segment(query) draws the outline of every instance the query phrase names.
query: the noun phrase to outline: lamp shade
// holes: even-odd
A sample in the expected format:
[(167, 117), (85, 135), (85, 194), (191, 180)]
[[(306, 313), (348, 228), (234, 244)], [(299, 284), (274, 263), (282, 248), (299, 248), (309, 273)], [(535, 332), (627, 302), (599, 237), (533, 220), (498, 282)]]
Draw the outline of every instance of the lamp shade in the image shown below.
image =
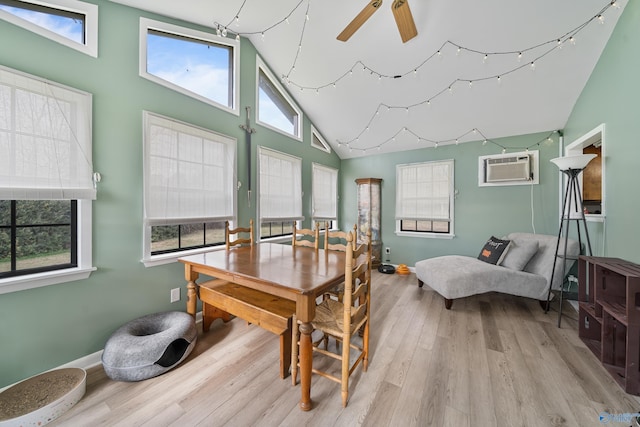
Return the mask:
[(555, 158), (550, 160), (553, 163), (562, 171), (573, 169), (574, 170), (580, 170), (584, 169), (591, 160), (598, 156), (595, 154), (582, 154), (580, 155), (573, 155)]

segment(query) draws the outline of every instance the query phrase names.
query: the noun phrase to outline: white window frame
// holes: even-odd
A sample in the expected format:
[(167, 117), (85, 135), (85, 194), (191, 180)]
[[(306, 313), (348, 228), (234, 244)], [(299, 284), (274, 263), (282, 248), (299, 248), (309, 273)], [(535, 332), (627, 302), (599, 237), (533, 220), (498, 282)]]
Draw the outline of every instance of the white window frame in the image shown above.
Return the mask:
[[(314, 148), (318, 149), (327, 153), (331, 153), (331, 148), (324, 138), (312, 123), (311, 128), (311, 140), (310, 145)], [(318, 143), (315, 142), (317, 138)]]
[[(96, 269), (92, 264), (92, 199), (77, 199), (77, 267), (65, 269), (48, 271), (27, 275), (18, 276), (0, 279), (0, 294), (8, 293), (35, 288), (85, 279)], [(4, 70), (38, 81), (42, 81), (49, 85), (54, 86), (59, 90), (68, 90), (89, 97), (87, 105), (88, 111), (86, 112), (89, 122), (92, 118), (92, 110), (91, 94), (41, 78), (6, 68), (0, 67)], [(51, 196), (54, 193), (47, 193)], [(91, 128), (91, 122), (88, 127)]]
[(85, 16), (85, 43), (81, 44), (36, 24), (25, 20), (4, 10), (0, 10), (0, 18), (63, 45), (76, 50), (93, 57), (98, 57), (98, 7), (97, 5), (76, 0), (52, 0), (44, 1), (20, 0), (26, 3), (48, 7), (54, 9), (81, 14)]
[[(565, 147), (565, 156), (583, 154), (583, 149), (591, 145), (600, 140), (601, 146), (601, 169), (602, 173), (601, 180), (602, 197), (601, 204), (601, 214), (585, 214), (586, 221), (593, 222), (604, 222), (606, 215), (606, 188), (605, 181), (606, 175), (605, 170), (606, 166), (605, 141), (605, 124), (603, 123), (577, 139)], [(565, 174), (562, 174), (560, 195), (561, 199), (559, 205), (562, 211), (562, 198), (566, 189)], [(583, 174), (578, 174), (578, 187), (582, 195), (582, 180)]]
[[(156, 120), (175, 123), (180, 126), (190, 128), (199, 133), (203, 132), (213, 135), (218, 135), (223, 138), (229, 140), (229, 145), (233, 148), (232, 177), (229, 183), (234, 187), (229, 189), (232, 199), (231, 206), (232, 204), (231, 212), (228, 216), (211, 218), (198, 218), (198, 222), (206, 223), (207, 222), (225, 220), (235, 223), (237, 215), (237, 193), (236, 189), (237, 177), (237, 141), (235, 138), (168, 117), (147, 111), (143, 111), (143, 147), (147, 144), (149, 120)], [(145, 206), (143, 222), (143, 257), (142, 261), (145, 267), (152, 267), (177, 261), (178, 258), (189, 255), (215, 250), (224, 249), (224, 246), (217, 247), (208, 247), (193, 249), (189, 249), (163, 254), (151, 255), (151, 248), (152, 224), (147, 217), (147, 210)], [(145, 147), (143, 156), (145, 181), (143, 190), (145, 204), (147, 199), (147, 181), (146, 177), (148, 165), (147, 166), (148, 159)], [(183, 223), (195, 221), (188, 218)]]
[[(398, 200), (397, 199), (401, 193), (399, 190), (399, 186), (401, 185), (399, 173), (400, 168), (407, 166), (415, 166), (423, 164), (444, 163), (448, 163), (450, 167), (449, 171), (450, 175), (449, 180), (449, 203), (450, 215), (449, 222), (450, 224), (448, 233), (424, 232), (401, 231), (401, 219), (396, 218), (396, 227), (395, 234), (399, 236), (404, 236), (425, 238), (448, 239), (455, 237), (454, 227), (455, 209), (454, 203), (455, 197), (454, 170), (455, 164), (453, 159), (448, 159), (446, 160), (440, 160), (423, 162), (419, 162), (411, 164), (402, 164), (396, 165), (396, 205), (397, 207)], [(396, 206), (396, 217), (397, 215), (397, 208)]]
[[(214, 34), (204, 32), (142, 17), (140, 19), (139, 42), (139, 75), (144, 78), (180, 93), (233, 114), (239, 116), (239, 96), (240, 60), (240, 42), (233, 39), (218, 36)], [(209, 43), (231, 47), (233, 52), (233, 78), (232, 87), (233, 98), (231, 107), (222, 104), (175, 84), (147, 72), (147, 36), (149, 30), (155, 30), (192, 39), (197, 39)]]
[[(261, 146), (258, 146), (258, 203), (258, 239), (263, 240), (261, 234), (261, 226), (263, 222), (277, 222), (298, 221), (298, 225), (300, 225), (300, 221), (304, 220), (304, 216), (302, 214), (302, 159), (298, 157)], [(289, 160), (297, 165), (300, 174), (299, 179), (299, 197), (297, 201), (297, 208), (298, 212), (293, 212), (292, 215), (274, 218), (266, 217), (268, 218), (263, 217), (263, 209), (261, 205), (261, 185), (262, 187), (261, 178), (263, 165), (261, 160), (263, 155)], [(264, 240), (289, 240), (289, 237), (283, 236), (272, 238), (265, 238)], [(295, 187), (292, 191), (296, 191)]]
[[(303, 119), (303, 115), (302, 111), (293, 100), (292, 98), (282, 86), (279, 81), (270, 70), (260, 56), (256, 54), (256, 90), (255, 94), (256, 116), (256, 123), (261, 125), (274, 131), (292, 138), (298, 141), (302, 141), (303, 139), (302, 135)], [(259, 101), (259, 82), (260, 72), (261, 70), (278, 91), (283, 98), (297, 114), (297, 124), (294, 126), (297, 130), (296, 134), (289, 133), (260, 120)]]

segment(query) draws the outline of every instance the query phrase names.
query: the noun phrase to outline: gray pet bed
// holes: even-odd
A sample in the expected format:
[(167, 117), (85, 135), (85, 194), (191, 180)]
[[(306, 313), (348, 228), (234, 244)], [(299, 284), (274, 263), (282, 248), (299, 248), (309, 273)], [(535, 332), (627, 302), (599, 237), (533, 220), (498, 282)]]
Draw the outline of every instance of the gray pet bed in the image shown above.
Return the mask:
[(193, 317), (185, 312), (172, 311), (147, 315), (128, 322), (113, 333), (106, 343), (102, 357), (102, 363), (107, 376), (113, 380), (126, 381), (138, 381), (157, 376), (173, 368), (183, 361), (190, 353), (195, 345), (197, 337), (197, 331)]

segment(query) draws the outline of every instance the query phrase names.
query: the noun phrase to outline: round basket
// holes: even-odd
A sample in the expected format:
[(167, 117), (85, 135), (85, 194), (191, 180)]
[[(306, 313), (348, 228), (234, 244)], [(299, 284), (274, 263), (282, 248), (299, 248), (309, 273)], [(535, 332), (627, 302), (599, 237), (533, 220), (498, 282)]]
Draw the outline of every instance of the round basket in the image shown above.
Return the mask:
[(14, 385), (0, 393), (0, 427), (19, 426), (42, 426), (56, 419), (72, 407), (84, 396), (86, 389), (86, 372), (79, 368), (64, 368), (43, 373), (27, 379)]

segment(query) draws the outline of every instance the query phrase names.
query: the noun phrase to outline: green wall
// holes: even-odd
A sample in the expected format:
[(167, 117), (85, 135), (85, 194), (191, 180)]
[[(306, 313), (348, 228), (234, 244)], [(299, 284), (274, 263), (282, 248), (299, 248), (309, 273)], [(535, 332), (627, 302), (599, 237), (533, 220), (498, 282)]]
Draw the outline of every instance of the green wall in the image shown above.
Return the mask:
[[(255, 216), (255, 190), (250, 210), (247, 204), (245, 136), (239, 126), (245, 122), (244, 106), (250, 105), (255, 113), (255, 48), (243, 38), (241, 48), (241, 68), (240, 117), (225, 112), (138, 77), (138, 47), (139, 17), (143, 16), (206, 31), (207, 29), (165, 18), (105, 1), (99, 1), (99, 58), (91, 57), (0, 20), (0, 64), (93, 93), (93, 150), (94, 169), (103, 175), (96, 200), (93, 205), (93, 262), (97, 269), (90, 279), (0, 295), (0, 388), (27, 377), (101, 350), (108, 336), (125, 322), (145, 314), (167, 310), (185, 310), (185, 288), (180, 302), (170, 303), (170, 288), (185, 286), (182, 264), (177, 263), (147, 268), (142, 263), (142, 110), (149, 110), (238, 138), (238, 179), (244, 183), (238, 194), (238, 221), (246, 223)], [(258, 132), (253, 135), (252, 164), (256, 166), (256, 145), (267, 146), (303, 158), (303, 178), (305, 226), (310, 224), (311, 166), (313, 161), (339, 169), (341, 160), (335, 155), (310, 147), (310, 121), (305, 115), (303, 143), (292, 139), (251, 122)], [(256, 188), (254, 172), (252, 187)]]
[[(355, 179), (369, 177), (382, 178), (382, 246), (391, 248), (390, 263), (395, 264), (403, 263), (412, 266), (419, 260), (445, 254), (457, 254), (477, 256), (487, 239), (492, 235), (499, 237), (514, 231), (533, 232), (532, 219), (537, 233), (558, 234), (558, 169), (548, 160), (558, 156), (559, 134), (553, 134), (551, 143), (544, 142), (530, 148), (539, 151), (540, 161), (540, 183), (536, 185), (478, 187), (478, 156), (501, 154), (501, 147), (490, 142), (483, 146), (482, 141), (381, 155), (342, 161), (341, 201), (341, 224), (353, 224), (357, 218), (357, 200)], [(455, 209), (454, 224), (455, 237), (451, 239), (396, 236), (395, 231), (395, 165), (454, 158)], [(510, 152), (522, 151), (546, 138), (549, 133), (542, 133), (495, 140), (500, 145), (513, 148)], [(383, 250), (383, 261), (388, 260)]]
[(640, 2), (629, 1), (591, 77), (576, 104), (565, 128), (565, 142), (570, 143), (601, 124), (605, 123), (605, 170), (606, 218), (604, 224), (589, 224), (595, 235), (597, 249), (592, 246), (595, 254), (625, 259), (640, 264), (640, 251), (637, 246), (640, 241), (640, 227), (638, 221), (640, 209), (640, 194), (638, 187), (640, 180), (640, 115), (638, 105), (640, 98), (640, 24)]

